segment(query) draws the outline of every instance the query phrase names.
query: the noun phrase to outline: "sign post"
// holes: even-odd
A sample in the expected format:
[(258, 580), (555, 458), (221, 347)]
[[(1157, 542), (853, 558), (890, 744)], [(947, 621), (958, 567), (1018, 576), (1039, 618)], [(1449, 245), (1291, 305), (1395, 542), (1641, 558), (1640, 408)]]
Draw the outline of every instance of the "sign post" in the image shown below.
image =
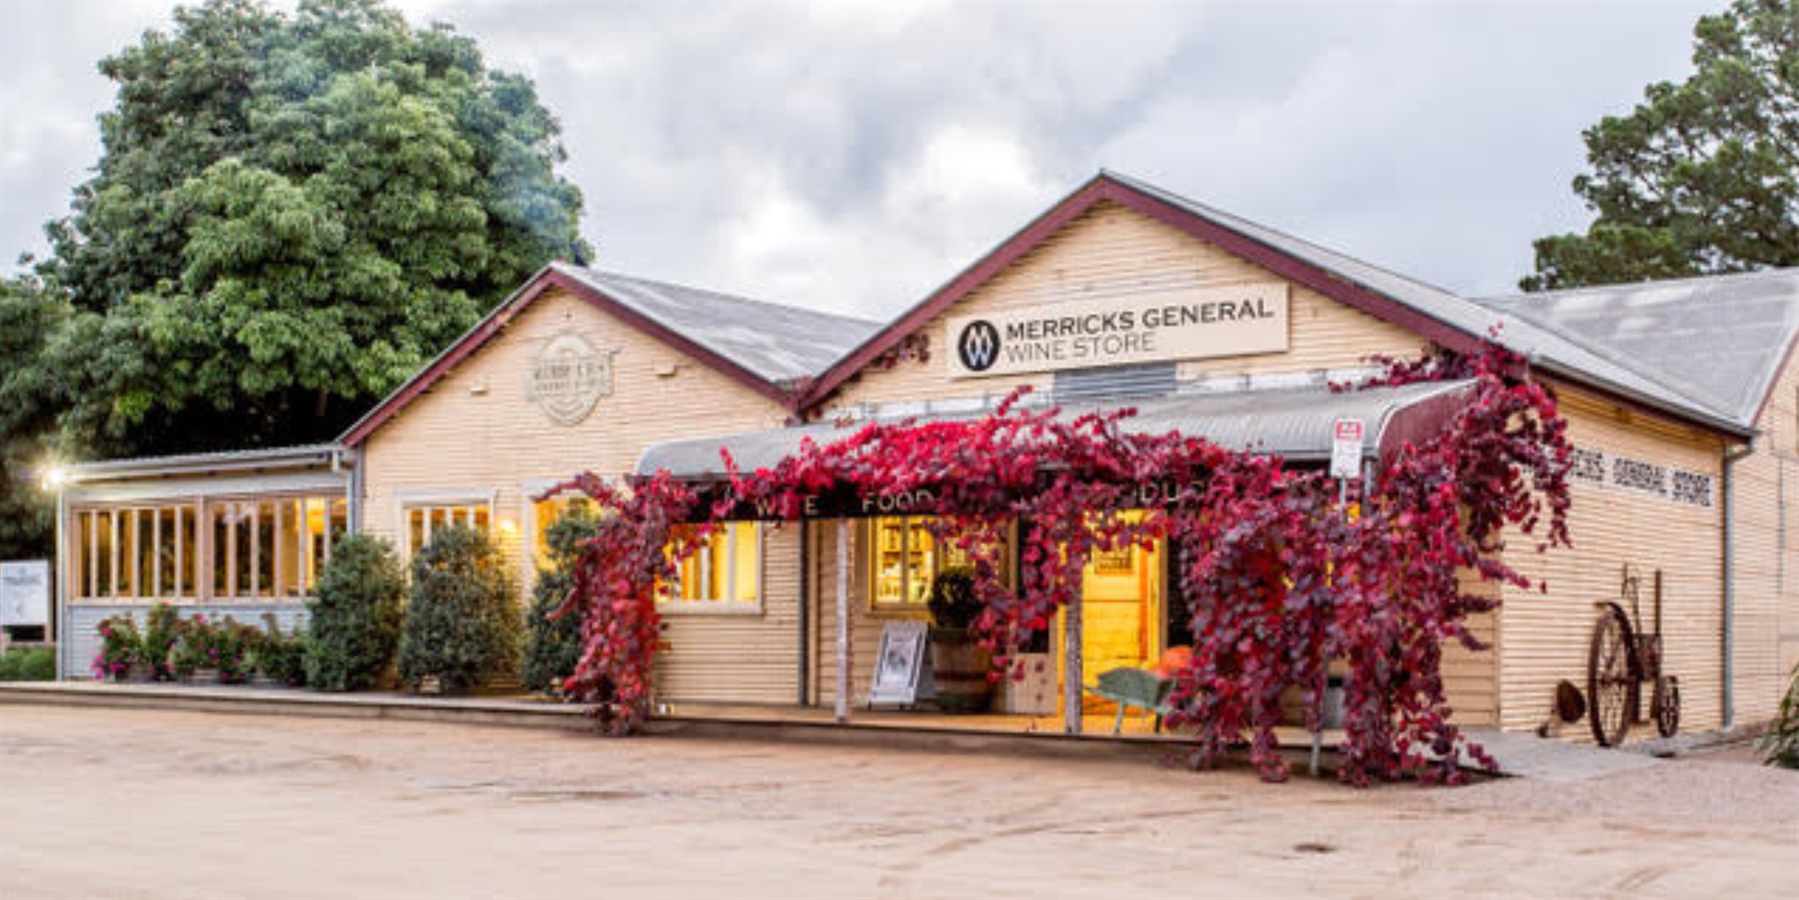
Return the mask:
[[(1361, 419), (1344, 418), (1333, 421), (1330, 469), (1330, 475), (1339, 481), (1339, 507), (1347, 507), (1349, 481), (1360, 477), (1365, 435), (1365, 424)], [(1320, 729), (1313, 732), (1309, 771), (1312, 776), (1319, 775), (1322, 746), (1323, 708), (1320, 712)], [(1328, 662), (1322, 674), (1317, 696), (1321, 707), (1325, 705), (1329, 691)]]

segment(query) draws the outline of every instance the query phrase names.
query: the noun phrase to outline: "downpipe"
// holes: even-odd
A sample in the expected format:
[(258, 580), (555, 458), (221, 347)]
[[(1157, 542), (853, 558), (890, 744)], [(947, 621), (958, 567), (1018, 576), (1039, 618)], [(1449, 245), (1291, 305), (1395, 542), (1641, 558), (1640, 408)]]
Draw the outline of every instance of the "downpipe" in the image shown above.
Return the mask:
[(1755, 447), (1752, 437), (1747, 443), (1733, 451), (1726, 448), (1721, 454), (1722, 564), (1721, 659), (1722, 688), (1721, 697), (1721, 730), (1728, 732), (1734, 728), (1734, 591), (1734, 491), (1733, 468), (1735, 463), (1753, 454)]

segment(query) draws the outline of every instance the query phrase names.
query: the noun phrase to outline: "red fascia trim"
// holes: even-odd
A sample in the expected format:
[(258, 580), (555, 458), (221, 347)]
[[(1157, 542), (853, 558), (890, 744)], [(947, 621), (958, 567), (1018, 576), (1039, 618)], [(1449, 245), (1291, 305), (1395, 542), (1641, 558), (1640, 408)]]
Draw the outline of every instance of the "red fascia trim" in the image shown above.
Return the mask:
[(504, 309), (490, 317), (375, 410), (341, 440), (346, 447), (356, 446), (459, 365), (552, 287), (561, 288), (633, 327), (693, 357), (730, 378), (767, 397), (791, 413), (797, 408), (796, 398), (738, 365), (607, 296), (588, 284), (552, 269), (541, 275)]
[(1109, 200), (1169, 225), (1333, 299), (1415, 333), (1449, 349), (1472, 353), (1482, 341), (1380, 294), (1341, 279), (1317, 267), (1101, 174), (980, 260), (818, 379), (813, 390), (802, 400), (801, 409), (822, 401), (871, 361), (1033, 249), (1102, 200)]

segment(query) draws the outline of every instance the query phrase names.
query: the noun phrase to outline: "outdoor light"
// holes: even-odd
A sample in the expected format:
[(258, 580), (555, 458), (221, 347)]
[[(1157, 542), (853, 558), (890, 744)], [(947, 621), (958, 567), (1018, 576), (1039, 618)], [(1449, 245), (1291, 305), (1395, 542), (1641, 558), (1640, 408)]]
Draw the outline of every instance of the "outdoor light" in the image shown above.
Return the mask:
[(42, 480), (42, 485), (45, 490), (57, 490), (68, 480), (66, 470), (60, 466), (52, 465), (46, 470)]

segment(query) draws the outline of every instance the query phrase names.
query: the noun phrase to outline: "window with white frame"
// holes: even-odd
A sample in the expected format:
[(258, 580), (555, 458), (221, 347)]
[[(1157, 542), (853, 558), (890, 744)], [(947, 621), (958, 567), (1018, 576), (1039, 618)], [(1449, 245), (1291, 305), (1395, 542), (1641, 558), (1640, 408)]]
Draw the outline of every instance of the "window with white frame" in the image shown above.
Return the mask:
[(347, 505), (344, 499), (318, 496), (282, 496), (250, 499), (207, 499), (72, 510), (71, 593), (76, 599), (191, 600), (206, 598), (297, 598), (309, 596), (333, 543), (347, 531)]
[(486, 499), (457, 501), (436, 501), (402, 502), (406, 538), (405, 555), (409, 558), (428, 543), (435, 531), (459, 525), (470, 528), (484, 535), (491, 534), (492, 520), (492, 502)]
[(704, 545), (677, 566), (675, 583), (668, 585), (663, 594), (663, 603), (676, 610), (731, 609), (760, 609), (761, 595), (763, 527), (759, 522), (741, 521), (721, 522), (712, 530)]

